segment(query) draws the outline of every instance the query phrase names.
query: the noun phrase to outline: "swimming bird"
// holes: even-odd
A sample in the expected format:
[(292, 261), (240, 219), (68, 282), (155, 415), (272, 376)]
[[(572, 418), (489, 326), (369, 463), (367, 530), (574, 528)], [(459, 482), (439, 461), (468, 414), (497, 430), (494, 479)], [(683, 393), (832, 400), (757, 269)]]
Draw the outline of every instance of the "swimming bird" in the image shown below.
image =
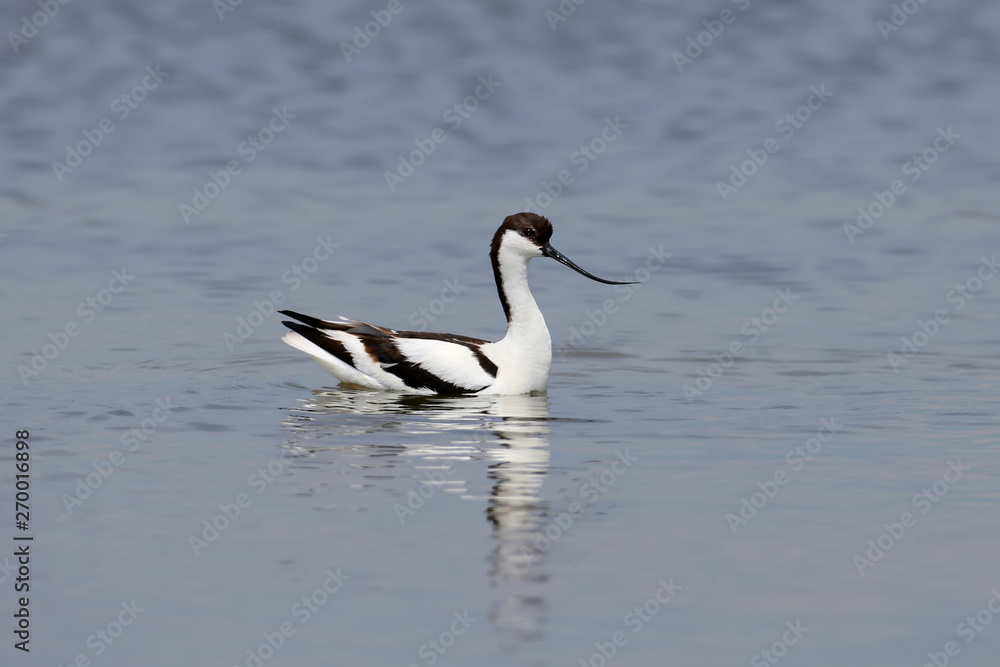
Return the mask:
[(551, 364), (551, 338), (543, 317), (529, 289), (527, 278), (528, 261), (536, 257), (549, 257), (598, 282), (611, 285), (634, 284), (603, 279), (588, 273), (550, 245), (553, 228), (548, 219), (534, 213), (522, 212), (506, 218), (493, 237), (490, 256), (499, 296), (507, 321), (506, 336), (495, 342), (454, 334), (396, 330), (345, 318), (329, 321), (287, 310), (279, 311), (298, 322), (282, 321), (291, 331), (282, 338), (285, 343), (310, 355), (343, 383), (374, 389), (424, 394), (484, 394), (513, 395), (545, 390)]

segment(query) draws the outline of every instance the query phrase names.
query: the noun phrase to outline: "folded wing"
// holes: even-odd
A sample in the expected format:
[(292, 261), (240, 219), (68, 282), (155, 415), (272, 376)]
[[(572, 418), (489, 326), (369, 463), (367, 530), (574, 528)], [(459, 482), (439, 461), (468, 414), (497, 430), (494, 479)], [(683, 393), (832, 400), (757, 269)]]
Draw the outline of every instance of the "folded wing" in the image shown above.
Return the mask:
[(450, 394), (475, 393), (490, 386), (496, 380), (497, 366), (483, 353), (482, 348), (488, 341), (458, 335), (394, 330), (354, 320), (328, 321), (290, 311), (279, 311), (299, 322), (283, 321), (292, 332), (283, 337), (286, 343), (311, 355), (340, 380), (373, 388), (427, 393)]

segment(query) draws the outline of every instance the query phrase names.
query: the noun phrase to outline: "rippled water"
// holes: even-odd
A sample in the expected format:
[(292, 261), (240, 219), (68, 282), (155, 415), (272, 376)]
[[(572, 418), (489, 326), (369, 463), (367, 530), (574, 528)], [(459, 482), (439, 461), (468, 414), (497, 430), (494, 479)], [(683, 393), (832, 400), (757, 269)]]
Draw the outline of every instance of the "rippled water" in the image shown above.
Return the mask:
[[(31, 654), (14, 650), (12, 556), (0, 557), (5, 664), (179, 665), (525, 665), (924, 664), (993, 665), (998, 639), (998, 386), (997, 197), (998, 7), (986, 2), (920, 3), (893, 3), (740, 2), (604, 5), (543, 4), (313, 3), (67, 3), (32, 34), (39, 4), (23, 2), (0, 6), (6, 40), (0, 77), (0, 235), (4, 524), (13, 538), (14, 430), (31, 433)], [(556, 248), (598, 276), (641, 280), (636, 289), (600, 286), (543, 259), (532, 264), (532, 283), (556, 347), (547, 396), (417, 398), (340, 389), (308, 358), (283, 344), (274, 307), (497, 339), (504, 325), (485, 253), (502, 217), (533, 206), (554, 220)]]

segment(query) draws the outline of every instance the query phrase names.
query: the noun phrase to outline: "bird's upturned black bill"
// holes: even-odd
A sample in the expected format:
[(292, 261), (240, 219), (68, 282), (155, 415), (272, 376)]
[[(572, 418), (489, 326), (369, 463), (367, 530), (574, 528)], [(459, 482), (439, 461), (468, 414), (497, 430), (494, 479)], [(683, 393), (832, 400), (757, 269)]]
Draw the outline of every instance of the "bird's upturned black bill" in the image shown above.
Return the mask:
[(551, 258), (571, 268), (581, 274), (595, 281), (606, 284), (614, 285), (635, 284), (635, 282), (625, 282), (613, 281), (600, 278), (588, 272), (577, 265), (551, 246), (550, 244), (546, 244), (541, 249), (544, 256)]

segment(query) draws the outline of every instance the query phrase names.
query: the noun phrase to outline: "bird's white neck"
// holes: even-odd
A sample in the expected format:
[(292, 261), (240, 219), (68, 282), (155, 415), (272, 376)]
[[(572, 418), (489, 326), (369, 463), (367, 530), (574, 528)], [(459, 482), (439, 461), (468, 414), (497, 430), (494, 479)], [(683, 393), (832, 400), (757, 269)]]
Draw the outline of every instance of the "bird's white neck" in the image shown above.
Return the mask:
[(498, 289), (508, 320), (507, 338), (532, 347), (536, 350), (550, 350), (551, 342), (544, 318), (535, 301), (528, 284), (528, 258), (514, 251), (501, 248), (498, 254)]
[(483, 352), (492, 359), (500, 370), (490, 390), (498, 393), (521, 394), (545, 389), (551, 365), (551, 339), (543, 317), (529, 288), (527, 272), (530, 258), (540, 255), (539, 247), (516, 232), (502, 227), (494, 237), (491, 247), (491, 257), (499, 295), (508, 323), (506, 335), (500, 340), (483, 347)]

